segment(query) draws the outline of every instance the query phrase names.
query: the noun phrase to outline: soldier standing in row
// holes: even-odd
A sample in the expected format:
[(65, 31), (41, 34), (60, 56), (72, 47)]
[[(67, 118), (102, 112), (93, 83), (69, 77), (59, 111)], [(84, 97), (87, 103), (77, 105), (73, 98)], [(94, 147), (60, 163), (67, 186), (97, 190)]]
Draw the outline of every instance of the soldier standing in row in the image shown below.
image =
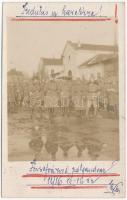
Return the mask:
[(88, 117), (90, 113), (91, 112), (95, 117), (97, 113), (98, 103), (98, 93), (99, 91), (98, 84), (95, 80), (94, 76), (92, 75), (88, 84), (88, 96), (87, 101), (86, 116)]
[(61, 96), (61, 110), (63, 117), (67, 111), (68, 104), (69, 90), (67, 83), (65, 80), (62, 80), (63, 84), (60, 86), (62, 86), (61, 89), (60, 98)]
[(58, 107), (59, 95), (60, 95), (59, 92), (59, 88), (55, 79), (54, 80), (54, 76), (52, 74), (51, 80), (48, 81), (45, 86), (44, 91), (44, 102), (45, 106), (47, 109), (49, 113), (49, 115), (50, 117), (54, 115), (55, 109), (56, 108)]
[(40, 110), (41, 102), (41, 93), (39, 84), (38, 80), (34, 80), (32, 90), (30, 92), (30, 104), (31, 114), (31, 118), (33, 118), (34, 112), (38, 110), (39, 108)]
[(8, 111), (12, 113), (16, 112), (15, 111), (16, 104), (15, 97), (15, 88), (13, 83), (11, 84), (10, 82), (10, 85), (8, 87)]

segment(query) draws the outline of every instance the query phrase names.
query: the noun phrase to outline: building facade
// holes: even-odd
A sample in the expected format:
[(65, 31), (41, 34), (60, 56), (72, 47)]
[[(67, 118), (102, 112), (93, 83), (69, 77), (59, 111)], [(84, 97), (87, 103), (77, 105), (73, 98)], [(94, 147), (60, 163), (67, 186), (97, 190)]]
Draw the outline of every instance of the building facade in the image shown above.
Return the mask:
[(105, 65), (114, 65), (112, 61), (113, 61), (114, 55), (116, 56), (117, 54), (117, 46), (102, 45), (84, 44), (78, 43), (74, 43), (70, 41), (67, 41), (60, 58), (42, 58), (40, 59), (39, 70), (40, 77), (46, 77), (51, 78), (53, 73), (54, 73), (54, 77), (58, 78), (62, 78), (67, 77), (69, 72), (71, 71), (73, 79), (84, 78), (88, 80), (91, 76), (95, 76), (96, 79), (97, 75), (98, 74), (99, 74), (104, 77), (105, 71)]

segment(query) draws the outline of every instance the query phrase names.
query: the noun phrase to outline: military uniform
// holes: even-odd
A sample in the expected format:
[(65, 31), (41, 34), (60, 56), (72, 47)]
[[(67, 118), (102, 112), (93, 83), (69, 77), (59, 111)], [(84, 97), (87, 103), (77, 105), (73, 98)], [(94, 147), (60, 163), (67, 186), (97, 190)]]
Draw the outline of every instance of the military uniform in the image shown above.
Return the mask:
[(9, 112), (14, 112), (15, 110), (15, 103), (16, 105), (15, 98), (15, 92), (14, 87), (12, 84), (8, 89), (8, 105), (9, 109), (8, 107)]
[(69, 102), (70, 104), (69, 100), (70, 102), (71, 92), (71, 81), (69, 80), (65, 81), (63, 81), (63, 85), (62, 83), (61, 87), (62, 85), (60, 94), (61, 104), (61, 109), (63, 116), (66, 112), (68, 115), (69, 109)]
[(44, 105), (49, 111), (54, 112), (54, 108), (58, 107), (59, 93), (58, 87), (56, 81), (52, 80), (51, 80), (45, 85), (44, 92)]
[(87, 115), (90, 110), (91, 108), (92, 112), (93, 110), (95, 115), (97, 110), (98, 104), (98, 85), (95, 81), (93, 82), (89, 82), (88, 85), (88, 91), (87, 95), (88, 93), (87, 100)]

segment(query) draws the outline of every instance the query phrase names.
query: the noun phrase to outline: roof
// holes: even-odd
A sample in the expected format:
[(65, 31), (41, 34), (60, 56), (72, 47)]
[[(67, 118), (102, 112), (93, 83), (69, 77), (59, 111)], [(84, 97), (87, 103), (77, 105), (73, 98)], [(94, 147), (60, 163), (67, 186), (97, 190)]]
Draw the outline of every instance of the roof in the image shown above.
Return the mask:
[(79, 67), (87, 66), (91, 66), (97, 63), (104, 62), (109, 60), (116, 59), (118, 57), (117, 54), (99, 54), (90, 59), (82, 63)]
[(118, 51), (118, 46), (110, 45), (104, 45), (90, 44), (78, 43), (80, 44), (76, 43), (75, 43), (71, 41), (67, 41), (62, 54), (61, 58), (42, 58), (43, 62), (43, 65), (62, 65), (63, 63), (63, 57), (62, 57), (66, 48), (66, 47), (69, 43), (71, 45), (73, 49), (78, 50), (84, 50), (99, 51), (109, 51), (111, 52)]
[(69, 44), (76, 50), (89, 50), (104, 51), (118, 51), (118, 46), (110, 45), (105, 45), (91, 44), (78, 43), (74, 43), (70, 41), (67, 41), (67, 42), (63, 51), (63, 53), (65, 49), (67, 44)]
[(63, 63), (63, 62), (62, 58), (42, 58), (44, 66), (45, 65), (62, 65)]

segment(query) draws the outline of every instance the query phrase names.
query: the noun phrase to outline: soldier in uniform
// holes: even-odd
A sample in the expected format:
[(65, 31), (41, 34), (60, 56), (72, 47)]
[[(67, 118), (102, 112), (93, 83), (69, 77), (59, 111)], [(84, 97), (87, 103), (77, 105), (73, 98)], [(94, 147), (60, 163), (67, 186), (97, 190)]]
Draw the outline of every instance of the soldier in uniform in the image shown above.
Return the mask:
[(98, 109), (100, 110), (104, 110), (105, 108), (106, 101), (105, 94), (105, 87), (104, 80), (101, 76), (99, 72), (97, 75), (97, 79), (96, 82), (98, 85)]
[(46, 83), (44, 90), (44, 98), (45, 106), (47, 109), (49, 113), (49, 116), (53, 116), (54, 114), (55, 108), (59, 107), (58, 106), (59, 94), (59, 89), (57, 83), (54, 79), (52, 79)]
[(60, 102), (61, 110), (61, 112), (63, 116), (66, 114), (68, 114), (69, 100), (70, 92), (70, 88), (69, 81), (67, 80), (62, 80), (62, 82), (60, 92), (60, 100), (61, 104)]
[(118, 94), (116, 90), (114, 89), (116, 88), (112, 88), (107, 90), (108, 102), (108, 109), (109, 113), (111, 111), (113, 111), (116, 115), (118, 111)]
[(85, 105), (85, 89), (84, 89), (85, 87), (84, 82), (79, 79), (74, 82), (72, 91), (73, 95), (72, 95), (73, 97), (74, 105), (76, 112), (77, 110), (78, 116), (82, 118), (84, 113)]
[(78, 158), (82, 156), (82, 154), (86, 147), (86, 144), (82, 139), (81, 137), (80, 140), (76, 141), (75, 144), (78, 150), (77, 155)]
[(9, 112), (13, 112), (11, 113), (15, 112), (16, 104), (15, 97), (15, 93), (14, 84), (11, 84), (11, 82), (8, 90), (8, 100), (9, 104), (8, 102), (9, 106)]
[(87, 106), (87, 98), (88, 94), (87, 91), (88, 93), (87, 86), (87, 82), (88, 81), (84, 80), (82, 82), (82, 109), (83, 107), (82, 112), (83, 117), (84, 116), (86, 112), (87, 108), (86, 110)]
[(67, 159), (69, 150), (70, 150), (73, 145), (67, 138), (63, 137), (61, 137), (60, 140), (61, 141), (59, 145), (63, 152), (63, 155), (65, 159)]
[(41, 97), (40, 102), (41, 100), (40, 105), (41, 119), (43, 116), (44, 111), (45, 113), (45, 109), (44, 105), (45, 107), (44, 94), (44, 88), (46, 83), (44, 81), (41, 83), (40, 90), (40, 99)]
[(45, 148), (50, 155), (51, 155), (51, 158), (54, 162), (56, 159), (56, 154), (58, 150), (58, 146), (57, 135), (53, 132), (52, 131), (51, 135), (48, 135), (47, 140), (45, 144)]
[(41, 134), (38, 126), (35, 126), (32, 132), (32, 137), (29, 143), (30, 150), (31, 149), (32, 149), (34, 156), (34, 160), (41, 160), (40, 156), (41, 150), (42, 152), (43, 142), (41, 138)]
[(25, 109), (25, 110), (29, 108), (30, 106), (30, 92), (28, 88), (24, 88), (24, 95), (23, 102), (23, 106)]
[(95, 117), (97, 113), (98, 101), (97, 103), (98, 99), (98, 83), (95, 81), (94, 76), (91, 76), (90, 80), (87, 86), (88, 86), (88, 90), (87, 95), (88, 93), (87, 101), (86, 116), (88, 117), (90, 113), (91, 112)]
[(15, 96), (16, 99), (16, 103), (18, 111), (22, 106), (23, 101), (24, 97), (23, 90), (21, 87), (17, 87), (16, 94), (16, 98)]
[(31, 114), (31, 118), (33, 118), (34, 111), (38, 111), (36, 110), (40, 109), (41, 103), (41, 94), (40, 90), (39, 83), (38, 81), (35, 81), (32, 88), (32, 91), (30, 91), (30, 104)]

